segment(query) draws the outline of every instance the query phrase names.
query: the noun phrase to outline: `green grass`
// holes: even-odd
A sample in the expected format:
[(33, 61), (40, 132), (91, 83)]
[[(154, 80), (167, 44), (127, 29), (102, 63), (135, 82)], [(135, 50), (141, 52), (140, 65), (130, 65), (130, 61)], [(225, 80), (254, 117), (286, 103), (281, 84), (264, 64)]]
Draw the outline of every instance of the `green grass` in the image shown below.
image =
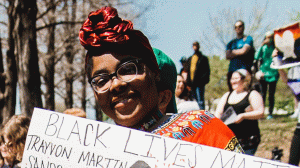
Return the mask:
[(268, 159), (271, 159), (272, 155), (272, 150), (276, 147), (280, 148), (278, 149), (283, 149), (283, 157), (281, 158), (281, 162), (288, 163), (289, 154), (291, 141), (297, 122), (297, 120), (296, 119), (292, 119), (285, 115), (280, 115), (282, 116), (274, 116), (274, 119), (270, 120), (264, 120), (266, 119), (259, 120), (259, 125), (261, 133), (262, 139), (261, 137), (261, 142), (255, 155), (256, 156)]

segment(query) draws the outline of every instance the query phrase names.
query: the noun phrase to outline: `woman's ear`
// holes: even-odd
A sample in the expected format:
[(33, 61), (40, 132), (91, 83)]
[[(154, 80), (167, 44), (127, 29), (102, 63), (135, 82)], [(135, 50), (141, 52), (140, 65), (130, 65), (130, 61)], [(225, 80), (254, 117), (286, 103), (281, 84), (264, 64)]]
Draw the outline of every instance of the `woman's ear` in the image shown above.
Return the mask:
[(172, 92), (169, 90), (162, 90), (164, 91), (160, 91), (159, 94), (159, 102), (158, 106), (160, 111), (164, 114), (166, 113), (166, 111), (167, 107), (171, 100), (172, 96)]

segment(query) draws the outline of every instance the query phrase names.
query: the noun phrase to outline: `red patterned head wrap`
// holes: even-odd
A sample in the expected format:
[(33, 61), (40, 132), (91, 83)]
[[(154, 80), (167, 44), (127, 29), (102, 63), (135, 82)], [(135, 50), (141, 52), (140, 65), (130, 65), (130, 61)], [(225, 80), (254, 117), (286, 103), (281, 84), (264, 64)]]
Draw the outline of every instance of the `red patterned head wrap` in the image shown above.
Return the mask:
[(150, 69), (156, 73), (158, 73), (159, 69), (156, 59), (151, 46), (146, 36), (142, 32), (133, 29), (133, 25), (131, 21), (121, 19), (118, 15), (118, 13), (116, 9), (112, 7), (104, 7), (96, 11), (92, 11), (89, 15), (87, 19), (82, 26), (79, 33), (79, 38), (82, 45), (88, 51), (86, 61), (87, 65), (90, 56), (100, 55), (106, 52), (123, 52), (144, 59), (146, 64)]

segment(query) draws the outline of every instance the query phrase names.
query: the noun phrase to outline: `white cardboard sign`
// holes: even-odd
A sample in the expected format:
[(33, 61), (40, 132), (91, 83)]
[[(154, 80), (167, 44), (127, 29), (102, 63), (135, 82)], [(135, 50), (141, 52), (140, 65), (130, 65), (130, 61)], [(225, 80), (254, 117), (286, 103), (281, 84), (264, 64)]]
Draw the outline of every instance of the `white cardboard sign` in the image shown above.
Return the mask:
[(161, 168), (180, 168), (184, 167), (205, 168), (289, 168), (294, 166), (270, 160), (246, 155), (188, 142), (164, 137), (149, 133), (109, 124), (46, 110), (35, 108), (29, 129), (23, 156), (22, 168), (85, 168)]

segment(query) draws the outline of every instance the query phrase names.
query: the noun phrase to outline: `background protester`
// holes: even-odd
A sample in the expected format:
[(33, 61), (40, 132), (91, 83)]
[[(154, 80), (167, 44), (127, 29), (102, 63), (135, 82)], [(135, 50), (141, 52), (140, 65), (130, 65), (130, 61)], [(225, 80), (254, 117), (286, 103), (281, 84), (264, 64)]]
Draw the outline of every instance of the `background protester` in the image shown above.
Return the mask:
[[(294, 97), (295, 102), (294, 109), (294, 114), (291, 116), (289, 117), (294, 118), (298, 118), (298, 120), (291, 142), (290, 150), (289, 159), (288, 163), (293, 165), (298, 166), (300, 161), (300, 114), (300, 96), (295, 94)], [(285, 69), (279, 69), (280, 76), (283, 82), (285, 82), (287, 85), (289, 81), (290, 82), (298, 82), (298, 87), (300, 84), (300, 66), (294, 66), (296, 67), (292, 67), (288, 70), (288, 74), (283, 70)], [(277, 49), (275, 49), (272, 56), (276, 56), (279, 54), (278, 53)], [(291, 88), (294, 93), (293, 88)]]
[(253, 37), (244, 35), (245, 25), (243, 21), (239, 20), (235, 23), (234, 27), (236, 34), (236, 38), (232, 40), (227, 44), (226, 49), (226, 59), (231, 61), (230, 62), (227, 75), (227, 81), (230, 92), (232, 90), (230, 82), (231, 76), (233, 72), (239, 69), (247, 69), (249, 73), (250, 71), (251, 73), (251, 67), (253, 62), (254, 56), (255, 51), (253, 45)]
[[(286, 83), (289, 87), (292, 83), (293, 85), (297, 84), (299, 87), (300, 83), (300, 65), (296, 66), (295, 66), (288, 69), (288, 73), (286, 73), (283, 69), (279, 69), (278, 71), (280, 75), (280, 77), (284, 83)], [(290, 87), (292, 91), (294, 94), (294, 114), (289, 117), (292, 118), (298, 118), (298, 117), (300, 113), (300, 107), (299, 103), (300, 97), (300, 93), (292, 88)]]
[(180, 75), (182, 76), (186, 83), (187, 80), (188, 72), (186, 64), (187, 60), (187, 59), (184, 55), (182, 58), (181, 56), (180, 62), (182, 67), (180, 71)]
[(262, 44), (262, 46), (256, 51), (254, 59), (256, 60), (260, 60), (261, 64), (258, 71), (255, 76), (259, 81), (261, 85), (262, 90), (262, 94), (264, 102), (266, 102), (266, 96), (268, 92), (269, 112), (269, 114), (267, 118), (268, 119), (273, 119), (272, 115), (274, 107), (275, 101), (275, 97), (276, 85), (279, 78), (279, 74), (277, 69), (272, 69), (270, 66), (272, 62), (272, 53), (275, 48), (274, 43), (273, 36), (274, 38), (274, 33), (270, 31), (268, 31), (265, 36), (265, 38)]
[[(165, 91), (173, 93), (165, 84), (161, 84), (159, 67), (151, 46), (146, 36), (141, 32), (134, 29), (131, 21), (120, 18), (116, 9), (112, 7), (104, 7), (96, 11), (92, 11), (85, 22), (80, 29), (79, 36), (80, 41), (87, 51), (86, 60), (86, 73), (93, 89), (96, 100), (104, 113), (112, 119), (118, 125), (149, 132), (169, 137), (205, 145), (238, 152), (243, 152), (232, 131), (218, 119), (214, 117), (211, 113), (204, 111), (192, 111), (187, 113), (177, 114), (170, 116), (164, 114), (159, 110), (167, 107), (171, 99), (171, 94), (165, 94)], [(171, 111), (165, 113), (175, 113)]]
[(181, 75), (178, 75), (177, 78), (177, 83), (175, 92), (176, 100), (177, 107), (178, 113), (188, 112), (189, 111), (196, 110), (200, 110), (198, 104), (194, 98), (191, 94), (190, 90), (187, 87), (186, 83), (184, 79)]
[(1, 157), (2, 157), (0, 163), (1, 167), (6, 168), (17, 168), (21, 167), (21, 163), (24, 149), (25, 145), (25, 142), (30, 122), (30, 118), (22, 115), (14, 115), (4, 126), (1, 131), (0, 147)]
[(222, 116), (228, 110), (232, 108), (236, 115), (237, 115), (233, 124), (229, 124), (228, 127), (234, 132), (246, 154), (254, 155), (256, 151), (260, 141), (260, 132), (258, 124), (258, 119), (264, 117), (264, 106), (262, 96), (257, 91), (253, 90), (253, 91), (249, 90), (250, 86), (251, 77), (248, 71), (244, 69), (239, 69), (233, 73), (230, 82), (231, 82), (231, 86), (233, 90), (228, 92), (223, 95), (217, 107), (215, 114), (216, 118), (221, 118)]
[(86, 118), (86, 113), (83, 109), (79, 108), (71, 108), (67, 109), (62, 113), (72, 115), (79, 117)]
[[(171, 99), (169, 103), (166, 108), (160, 108), (161, 112), (163, 113), (170, 112), (177, 113), (177, 110), (175, 96), (175, 92), (177, 76), (177, 71), (176, 66), (172, 59), (159, 49), (155, 48), (153, 48), (153, 51), (155, 55), (159, 67), (160, 73), (160, 85), (166, 89), (160, 93), (166, 95), (165, 98), (171, 97)], [(168, 91), (170, 90), (171, 92)], [(170, 94), (172, 95), (167, 95)]]
[[(288, 163), (293, 165), (298, 166), (299, 165), (300, 157), (300, 113), (300, 96), (295, 94), (294, 99), (295, 103), (294, 108), (294, 114), (289, 117), (293, 118), (297, 118), (298, 120), (291, 142), (290, 150), (289, 161)], [(286, 75), (285, 71), (282, 69), (279, 70), (280, 74), (282, 77), (283, 81), (287, 83), (288, 85), (288, 82), (293, 82), (298, 83), (298, 87), (300, 84), (300, 66), (296, 66), (294, 67), (293, 67), (288, 70), (288, 74)]]
[(188, 58), (187, 62), (185, 64), (186, 67), (183, 69), (187, 70), (187, 84), (191, 89), (192, 93), (198, 104), (201, 110), (205, 110), (205, 86), (208, 82), (209, 84), (210, 76), (210, 70), (209, 61), (207, 57), (200, 52), (200, 46), (199, 42), (194, 42), (192, 46), (194, 51), (194, 53), (192, 56)]
[[(300, 97), (298, 92), (298, 95), (293, 91), (295, 94), (294, 98), (295, 102), (294, 111), (295, 111), (291, 118), (298, 118), (297, 126), (296, 126), (293, 137), (291, 143), (289, 159), (289, 162), (290, 164), (298, 166), (299, 165), (300, 157), (300, 102)], [(298, 83), (298, 87), (300, 84), (300, 66), (295, 66), (297, 67), (293, 67), (288, 70), (287, 81), (292, 83), (293, 82)]]

